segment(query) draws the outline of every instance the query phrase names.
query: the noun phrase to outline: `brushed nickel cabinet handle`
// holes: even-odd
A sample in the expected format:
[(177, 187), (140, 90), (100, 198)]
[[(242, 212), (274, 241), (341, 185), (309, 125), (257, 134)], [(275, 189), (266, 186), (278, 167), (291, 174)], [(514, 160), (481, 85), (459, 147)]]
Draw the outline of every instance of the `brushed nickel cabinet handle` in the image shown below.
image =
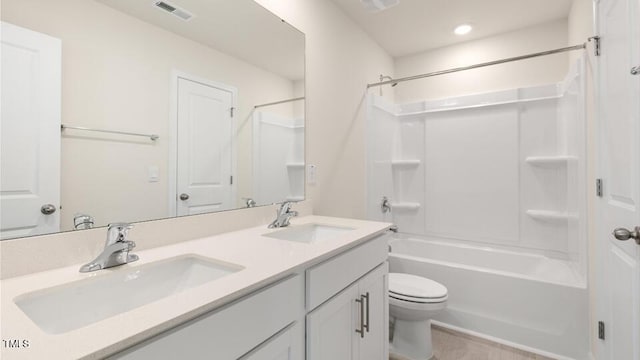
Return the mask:
[(366, 325), (365, 323), (363, 326), (366, 331), (369, 332), (369, 292), (367, 291), (368, 292), (364, 295), (361, 295), (361, 296), (363, 300), (367, 300), (367, 309), (364, 311), (366, 312), (365, 319), (367, 319)]
[(364, 321), (365, 313), (364, 315), (365, 310), (364, 305), (363, 298), (361, 295), (360, 298), (355, 300), (359, 305), (360, 309), (360, 328), (355, 330), (356, 333), (359, 333), (361, 338), (364, 338), (365, 328)]
[(362, 295), (362, 299), (363, 297), (366, 301), (366, 317), (365, 315), (366, 320), (366, 324), (362, 327), (367, 330), (365, 331), (368, 332), (370, 331), (370, 295), (368, 291), (366, 294), (367, 295)]

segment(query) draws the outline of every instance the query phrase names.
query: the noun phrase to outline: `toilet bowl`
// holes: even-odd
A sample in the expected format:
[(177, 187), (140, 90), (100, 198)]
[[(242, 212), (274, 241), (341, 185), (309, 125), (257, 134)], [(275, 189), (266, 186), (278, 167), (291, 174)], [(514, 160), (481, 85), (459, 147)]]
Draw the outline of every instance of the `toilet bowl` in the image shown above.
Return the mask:
[(415, 275), (400, 273), (389, 273), (389, 296), (390, 316), (394, 322), (392, 338), (390, 345), (391, 354), (399, 355), (412, 360), (427, 360), (432, 358), (433, 354), (431, 335), (431, 320), (434, 315), (446, 308), (447, 300), (447, 288), (441, 284), (429, 279)]

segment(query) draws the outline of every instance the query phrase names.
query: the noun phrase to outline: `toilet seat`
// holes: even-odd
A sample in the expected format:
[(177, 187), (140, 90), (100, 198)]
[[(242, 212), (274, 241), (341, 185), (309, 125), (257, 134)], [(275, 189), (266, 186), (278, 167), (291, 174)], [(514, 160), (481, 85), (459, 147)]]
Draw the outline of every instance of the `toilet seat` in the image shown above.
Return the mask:
[(422, 277), (414, 275), (401, 273), (389, 273), (389, 296), (396, 300), (414, 303), (422, 303), (426, 304), (433, 303), (440, 303), (447, 300), (447, 288), (435, 281)]
[(417, 320), (424, 318), (431, 318), (433, 312), (437, 312), (446, 308), (447, 304), (446, 298), (439, 302), (415, 302), (397, 299), (391, 296), (390, 295), (389, 300), (390, 309), (394, 309), (395, 317), (398, 317), (406, 319)]
[(419, 298), (398, 294), (392, 293), (390, 292), (388, 297), (398, 300), (416, 303), (423, 303), (427, 304), (432, 303), (438, 303), (446, 301), (448, 298), (448, 296), (446, 296), (438, 298)]

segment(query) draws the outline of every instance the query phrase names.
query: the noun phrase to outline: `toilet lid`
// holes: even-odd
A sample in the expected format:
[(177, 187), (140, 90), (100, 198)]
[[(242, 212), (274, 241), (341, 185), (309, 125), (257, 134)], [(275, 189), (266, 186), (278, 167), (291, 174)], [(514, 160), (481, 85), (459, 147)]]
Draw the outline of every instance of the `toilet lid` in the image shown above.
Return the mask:
[(397, 297), (406, 298), (429, 299), (435, 299), (442, 298), (447, 296), (447, 288), (441, 284), (435, 281), (419, 276), (401, 273), (389, 273), (389, 292)]

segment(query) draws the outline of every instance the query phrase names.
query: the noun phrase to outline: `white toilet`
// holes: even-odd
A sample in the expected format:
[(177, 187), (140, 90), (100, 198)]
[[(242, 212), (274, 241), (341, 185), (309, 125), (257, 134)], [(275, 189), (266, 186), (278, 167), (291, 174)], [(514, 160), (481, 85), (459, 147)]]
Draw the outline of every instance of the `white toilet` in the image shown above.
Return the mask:
[(390, 316), (395, 320), (390, 348), (391, 353), (413, 360), (427, 360), (432, 358), (433, 354), (431, 335), (431, 318), (437, 313), (446, 308), (447, 300), (447, 288), (441, 284), (429, 279), (419, 276), (401, 273), (389, 273), (389, 296)]

